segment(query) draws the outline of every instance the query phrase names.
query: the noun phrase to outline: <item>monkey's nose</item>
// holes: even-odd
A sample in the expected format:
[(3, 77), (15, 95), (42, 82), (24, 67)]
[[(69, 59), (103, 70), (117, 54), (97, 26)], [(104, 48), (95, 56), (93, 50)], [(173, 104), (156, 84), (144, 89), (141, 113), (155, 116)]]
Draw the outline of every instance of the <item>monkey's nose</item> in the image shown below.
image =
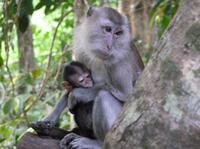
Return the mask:
[(107, 43), (107, 49), (109, 52), (112, 48), (112, 45), (108, 45)]
[(110, 49), (104, 49), (106, 50), (102, 50), (101, 53), (103, 57), (108, 57), (110, 54)]
[(110, 51), (112, 49), (113, 39), (112, 35), (109, 35), (106, 40), (106, 45), (108, 50)]

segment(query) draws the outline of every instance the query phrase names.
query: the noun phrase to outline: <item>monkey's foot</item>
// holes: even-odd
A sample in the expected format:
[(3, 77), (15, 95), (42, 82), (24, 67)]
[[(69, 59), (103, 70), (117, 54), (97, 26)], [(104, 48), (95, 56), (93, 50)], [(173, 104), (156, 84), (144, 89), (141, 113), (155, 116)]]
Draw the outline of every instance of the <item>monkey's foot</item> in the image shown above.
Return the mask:
[(63, 149), (71, 149), (71, 147), (69, 146), (72, 141), (76, 138), (80, 137), (80, 136), (74, 133), (69, 133), (71, 134), (67, 134), (60, 142), (60, 148)]
[(50, 130), (54, 127), (54, 123), (50, 121), (39, 121), (35, 123), (31, 123), (29, 126), (34, 129), (37, 133), (37, 134), (45, 136), (49, 134)]
[(76, 134), (72, 133), (71, 133), (67, 135), (61, 140), (60, 144), (60, 148), (63, 149), (101, 149), (100, 144), (98, 144), (96, 140), (94, 140), (84, 137), (82, 137)]

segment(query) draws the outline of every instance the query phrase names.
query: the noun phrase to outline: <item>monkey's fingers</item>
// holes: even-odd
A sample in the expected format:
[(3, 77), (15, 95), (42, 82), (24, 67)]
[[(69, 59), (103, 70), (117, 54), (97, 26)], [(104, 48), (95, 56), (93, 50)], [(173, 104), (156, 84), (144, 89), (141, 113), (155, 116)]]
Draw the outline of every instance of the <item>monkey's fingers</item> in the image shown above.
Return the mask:
[(44, 134), (44, 130), (40, 127), (39, 127), (37, 123), (33, 123), (29, 124), (29, 128), (30, 126), (33, 130), (34, 129), (35, 132), (39, 135), (40, 134)]
[(71, 87), (73, 86), (70, 86), (66, 87), (66, 90), (69, 92), (71, 92), (73, 88)]
[(67, 134), (60, 142), (60, 147), (61, 149), (65, 149), (69, 148), (70, 149), (70, 144), (74, 139), (80, 137), (74, 133), (69, 133), (71, 134)]
[(40, 135), (44, 136), (49, 135), (49, 133), (53, 127), (54, 126), (50, 123), (52, 122), (41, 121), (37, 121), (39, 122), (29, 124), (29, 127), (33, 128), (36, 132), (39, 136)]

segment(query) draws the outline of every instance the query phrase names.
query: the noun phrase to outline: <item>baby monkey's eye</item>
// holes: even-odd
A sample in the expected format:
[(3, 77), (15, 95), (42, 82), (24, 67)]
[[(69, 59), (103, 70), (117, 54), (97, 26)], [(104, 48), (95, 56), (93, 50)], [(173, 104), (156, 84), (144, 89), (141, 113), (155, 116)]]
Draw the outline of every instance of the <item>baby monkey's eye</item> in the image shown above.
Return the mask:
[(86, 78), (90, 78), (90, 74), (88, 73), (84, 73), (84, 77)]
[(80, 77), (78, 81), (81, 83), (85, 80), (84, 79), (83, 77)]
[(87, 73), (86, 78), (90, 78), (90, 75), (88, 74)]

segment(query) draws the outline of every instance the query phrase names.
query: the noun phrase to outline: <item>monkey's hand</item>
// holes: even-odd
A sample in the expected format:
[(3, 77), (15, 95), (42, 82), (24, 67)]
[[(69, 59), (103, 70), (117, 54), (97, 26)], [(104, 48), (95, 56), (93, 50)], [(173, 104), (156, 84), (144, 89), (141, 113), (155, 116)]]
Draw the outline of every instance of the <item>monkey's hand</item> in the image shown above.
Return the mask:
[(60, 148), (63, 149), (101, 149), (100, 144), (95, 140), (90, 139), (85, 137), (82, 137), (76, 134), (72, 133), (71, 133), (67, 135), (60, 141)]
[(73, 91), (69, 94), (68, 99), (68, 107), (69, 109), (73, 109), (78, 103), (87, 103), (93, 100), (94, 100), (95, 97), (97, 93), (100, 89), (99, 85), (98, 87), (86, 88), (79, 88), (73, 89)]
[(112, 95), (113, 96), (119, 100), (119, 101), (123, 102), (127, 101), (128, 96), (123, 93), (123, 92), (115, 88), (110, 84), (106, 84), (105, 89), (109, 91)]
[(39, 121), (35, 123), (31, 123), (29, 126), (34, 129), (37, 133), (39, 135), (44, 136), (48, 136), (49, 135), (51, 130), (52, 130), (53, 127), (54, 129), (55, 124), (53, 122), (49, 121)]
[(80, 138), (80, 136), (74, 133), (69, 133), (71, 134), (67, 134), (60, 142), (60, 148), (63, 149), (70, 149), (71, 147), (70, 148), (70, 143), (76, 138)]
[(64, 87), (67, 92), (71, 92), (73, 88), (69, 82), (65, 81), (64, 80), (63, 85)]

